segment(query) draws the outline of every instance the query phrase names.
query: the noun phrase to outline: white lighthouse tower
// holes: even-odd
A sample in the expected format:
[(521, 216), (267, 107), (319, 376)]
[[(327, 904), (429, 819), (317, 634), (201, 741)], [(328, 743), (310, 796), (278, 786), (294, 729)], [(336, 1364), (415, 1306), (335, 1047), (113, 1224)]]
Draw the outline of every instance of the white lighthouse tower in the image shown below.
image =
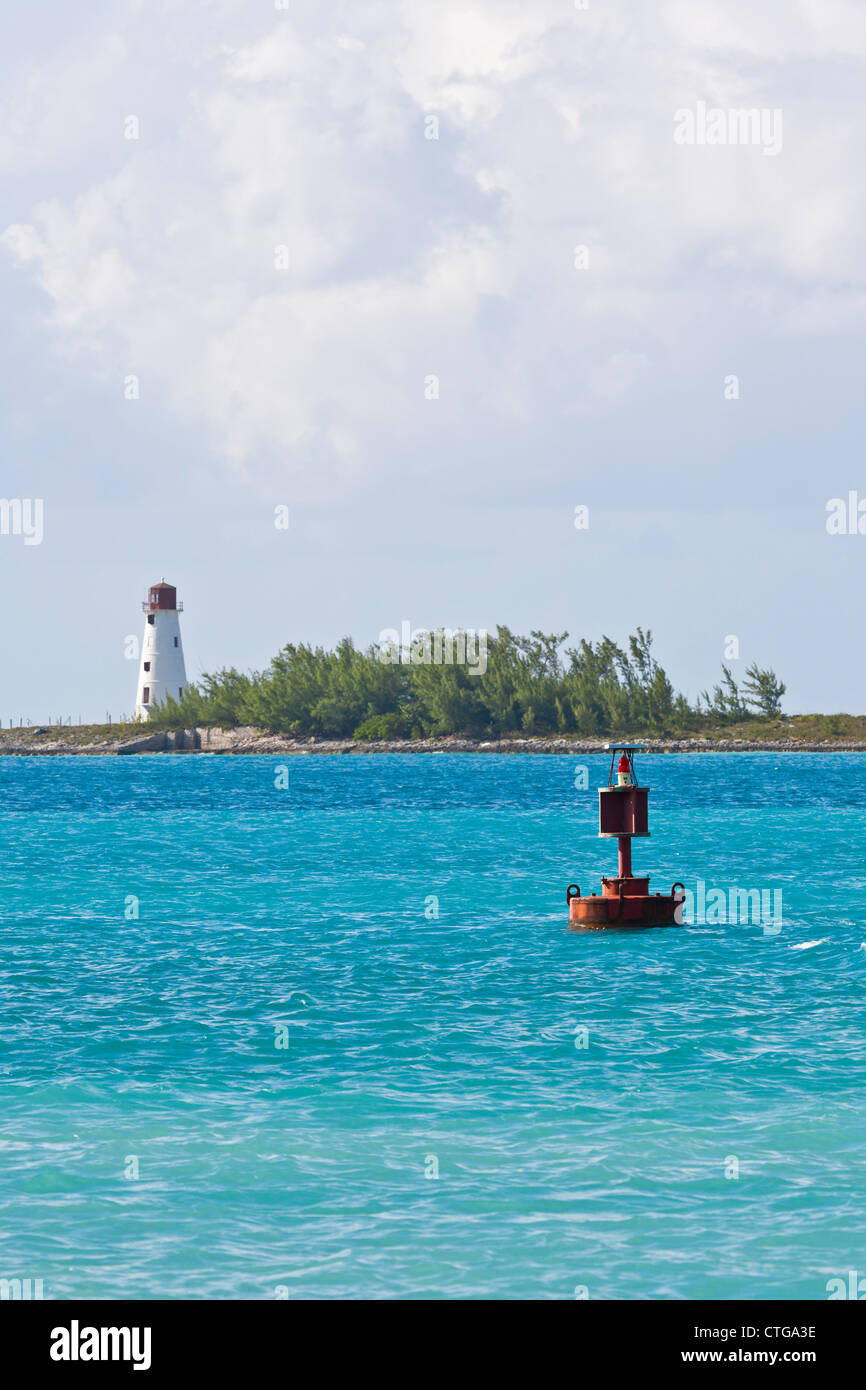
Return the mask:
[(146, 618), (136, 701), (135, 714), (137, 719), (147, 720), (153, 707), (169, 696), (176, 700), (182, 698), (186, 688), (186, 678), (178, 615), (183, 606), (177, 599), (176, 588), (163, 581), (150, 587), (147, 600), (142, 605)]

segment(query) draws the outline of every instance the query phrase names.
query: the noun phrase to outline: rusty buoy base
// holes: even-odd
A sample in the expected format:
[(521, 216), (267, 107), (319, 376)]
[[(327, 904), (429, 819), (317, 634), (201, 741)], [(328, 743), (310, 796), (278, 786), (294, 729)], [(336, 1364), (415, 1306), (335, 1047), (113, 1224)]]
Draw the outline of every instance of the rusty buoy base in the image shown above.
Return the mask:
[(569, 884), (567, 891), (567, 900), (569, 907), (569, 927), (576, 930), (586, 929), (659, 927), (677, 925), (677, 910), (685, 900), (685, 890), (682, 884), (675, 882), (669, 894), (649, 894), (649, 876), (607, 878), (602, 878), (602, 893), (583, 897), (577, 884)]

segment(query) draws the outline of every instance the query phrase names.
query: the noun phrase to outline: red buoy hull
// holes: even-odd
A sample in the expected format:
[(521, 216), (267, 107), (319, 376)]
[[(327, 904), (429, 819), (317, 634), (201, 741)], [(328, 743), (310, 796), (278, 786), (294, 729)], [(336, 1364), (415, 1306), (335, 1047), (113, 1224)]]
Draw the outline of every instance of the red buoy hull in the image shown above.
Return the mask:
[(678, 925), (677, 912), (684, 900), (682, 896), (676, 895), (647, 894), (618, 897), (603, 895), (593, 895), (587, 898), (573, 897), (569, 899), (569, 926), (574, 929), (600, 929), (614, 927), (657, 927)]

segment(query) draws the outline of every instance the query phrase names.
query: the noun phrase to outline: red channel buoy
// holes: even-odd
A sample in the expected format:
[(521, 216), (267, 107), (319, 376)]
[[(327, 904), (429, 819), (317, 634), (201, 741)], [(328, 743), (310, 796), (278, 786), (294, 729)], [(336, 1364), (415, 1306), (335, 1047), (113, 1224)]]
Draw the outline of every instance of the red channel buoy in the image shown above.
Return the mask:
[(634, 753), (645, 751), (641, 745), (608, 745), (604, 747), (612, 753), (607, 787), (599, 787), (599, 836), (605, 838), (618, 838), (618, 875), (614, 878), (602, 877), (602, 893), (582, 898), (579, 886), (573, 883), (568, 886), (569, 925), (575, 928), (638, 927), (677, 925), (677, 910), (685, 901), (685, 886), (678, 882), (673, 884), (669, 894), (649, 894), (649, 876), (634, 876), (632, 872), (631, 841), (634, 836), (649, 837), (648, 820), (648, 788), (638, 784), (634, 766)]

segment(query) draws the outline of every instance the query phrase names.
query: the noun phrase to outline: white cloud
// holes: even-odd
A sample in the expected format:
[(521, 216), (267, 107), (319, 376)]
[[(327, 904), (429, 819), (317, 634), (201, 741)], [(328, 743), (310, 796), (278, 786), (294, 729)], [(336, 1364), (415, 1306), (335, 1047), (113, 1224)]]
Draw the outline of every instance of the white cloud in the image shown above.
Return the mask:
[(639, 375), (648, 364), (648, 359), (641, 353), (621, 352), (613, 355), (591, 373), (590, 383), (593, 394), (601, 398), (613, 399), (627, 394)]
[(26, 173), (37, 169), (56, 168), (65, 160), (104, 135), (107, 122), (114, 118), (119, 132), (125, 112), (121, 110), (107, 114), (103, 99), (113, 88), (115, 76), (130, 62), (129, 47), (120, 35), (111, 31), (77, 44), (41, 63), (24, 62), (0, 96), (0, 169), (7, 173)]
[[(25, 167), (25, 149), (44, 170), (41, 199), (17, 216), (2, 238), (17, 261), (45, 290), (58, 343), (85, 353), (100, 375), (139, 374), (149, 394), (206, 428), (215, 455), (263, 486), (289, 471), (308, 494), (427, 469), (434, 450), (443, 476), (489, 467), (511, 424), (626, 395), (656, 354), (763, 276), (774, 282), (761, 314), (776, 331), (821, 332), (838, 323), (837, 290), (863, 281), (864, 196), (851, 172), (863, 160), (866, 126), (858, 85), (832, 81), (841, 54), (866, 54), (866, 22), (859, 7), (834, 0), (822, 5), (669, 2), (659, 10), (573, 10), (565, 3), (444, 0), (436, 7), (360, 2), (340, 26), (222, 4), (209, 25), (169, 4), (163, 28), (120, 4), (101, 34), (25, 73), (3, 98), (12, 120), (0, 156), (12, 173)], [(673, 113), (697, 100), (784, 108), (784, 153), (770, 161), (754, 148), (680, 148), (673, 143)], [(139, 142), (105, 141), (144, 90), (152, 90)], [(431, 372), (441, 377), (439, 401), (424, 401), (423, 380)], [(590, 268), (574, 269), (573, 247), (590, 246)], [(424, 116), (440, 117), (439, 140), (425, 140)], [(277, 246), (289, 247), (290, 269), (274, 267)], [(814, 84), (801, 81), (804, 62), (815, 64)]]
[(813, 60), (823, 57), (866, 55), (866, 15), (857, 0), (766, 0), (759, 7), (749, 0), (668, 0), (663, 9), (664, 22), (669, 32), (678, 36), (682, 44), (699, 52), (780, 64), (794, 58)]

